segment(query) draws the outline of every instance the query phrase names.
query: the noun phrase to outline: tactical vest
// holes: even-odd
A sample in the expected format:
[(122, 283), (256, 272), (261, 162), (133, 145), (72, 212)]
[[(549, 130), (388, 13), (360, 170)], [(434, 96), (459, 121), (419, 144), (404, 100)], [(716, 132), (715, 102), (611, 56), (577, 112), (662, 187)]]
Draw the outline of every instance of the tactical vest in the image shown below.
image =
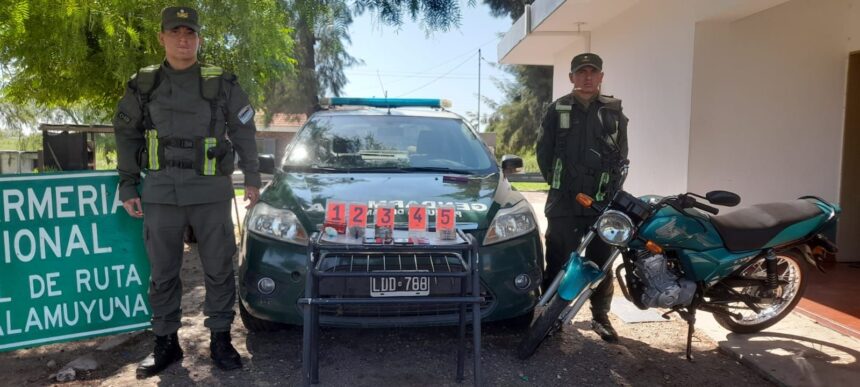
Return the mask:
[[(158, 86), (161, 80), (161, 75), (160, 65), (153, 65), (142, 68), (137, 72), (135, 82), (141, 105), (145, 135), (145, 145), (141, 150), (138, 159), (141, 167), (151, 171), (157, 171), (169, 166), (173, 167), (196, 170), (198, 174), (206, 176), (231, 175), (233, 171), (233, 150), (232, 145), (226, 137), (226, 127), (222, 136), (218, 137), (216, 133), (218, 102), (222, 87), (222, 78), (235, 76), (226, 74), (221, 67), (206, 65), (200, 65), (201, 89), (201, 97), (210, 103), (210, 117), (209, 132), (207, 137), (190, 139), (159, 137), (158, 130), (153, 124), (148, 107), (152, 91)], [(195, 159), (190, 162), (186, 160), (165, 160), (164, 151), (165, 146), (194, 149)], [(225, 113), (225, 126), (228, 119)]]
[[(598, 201), (602, 201), (620, 187), (620, 163), (622, 159), (620, 139), (621, 111), (620, 100), (600, 96), (599, 100), (603, 104), (596, 110), (600, 128), (598, 133), (594, 133), (593, 128), (588, 125), (588, 111), (585, 115), (585, 121), (578, 124), (573, 122), (573, 105), (564, 104), (560, 101), (556, 102), (554, 108), (557, 115), (558, 126), (555, 131), (556, 135), (554, 152), (555, 156), (552, 179), (550, 183), (553, 189), (562, 189), (562, 180), (566, 177), (571, 183), (570, 190), (576, 193), (586, 193)], [(570, 136), (577, 136), (579, 147), (570, 155), (567, 143)], [(573, 166), (574, 171), (566, 170), (569, 166)]]

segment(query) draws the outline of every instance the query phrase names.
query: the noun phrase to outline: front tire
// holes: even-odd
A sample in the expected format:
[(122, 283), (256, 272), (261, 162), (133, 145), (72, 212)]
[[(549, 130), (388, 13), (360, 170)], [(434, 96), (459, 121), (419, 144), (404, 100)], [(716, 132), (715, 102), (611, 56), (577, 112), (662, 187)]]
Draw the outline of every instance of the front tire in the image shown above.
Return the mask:
[(517, 348), (517, 357), (522, 360), (527, 359), (532, 356), (537, 349), (547, 336), (561, 327), (562, 322), (559, 318), (564, 309), (568, 306), (569, 302), (560, 298), (557, 293), (539, 313), (537, 319), (533, 322), (525, 336)]
[[(742, 303), (737, 303), (729, 306), (729, 311), (736, 312), (741, 312), (742, 318), (738, 320), (731, 316), (720, 314), (714, 314), (715, 320), (723, 327), (733, 332), (743, 334), (756, 333), (777, 323), (792, 311), (803, 295), (807, 285), (807, 266), (805, 260), (795, 251), (776, 252), (778, 280), (789, 282), (774, 289), (777, 302), (772, 304), (756, 304), (761, 310), (758, 314), (749, 309)], [(761, 258), (739, 274), (746, 278), (766, 279), (765, 258)], [(738, 289), (741, 293), (758, 296), (766, 289), (757, 286)], [(732, 308), (746, 308), (742, 310)]]
[(251, 315), (244, 306), (240, 300), (239, 303), (240, 317), (244, 325), (249, 332), (274, 332), (285, 329), (287, 325), (270, 321), (257, 318)]

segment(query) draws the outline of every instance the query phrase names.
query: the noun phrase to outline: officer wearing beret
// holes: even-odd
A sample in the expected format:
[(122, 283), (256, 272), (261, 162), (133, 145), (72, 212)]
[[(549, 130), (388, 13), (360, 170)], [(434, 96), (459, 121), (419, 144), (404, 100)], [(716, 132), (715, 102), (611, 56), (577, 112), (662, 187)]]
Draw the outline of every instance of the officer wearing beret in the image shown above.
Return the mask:
[(196, 57), (202, 41), (197, 11), (188, 7), (168, 7), (163, 10), (158, 41), (165, 49), (165, 59), (161, 64), (142, 68), (130, 79), (113, 120), (117, 144), (120, 199), (129, 215), (144, 220), (144, 238), (151, 269), (149, 298), (152, 309), (152, 330), (156, 336), (154, 352), (138, 366), (137, 377), (143, 378), (155, 375), (183, 357), (176, 333), (180, 326), (182, 285), (179, 277), (183, 254), (183, 230), (190, 225), (198, 241), (198, 249), (205, 276), (204, 324), (211, 330), (210, 352), (214, 364), (224, 370), (241, 368), (240, 356), (231, 343), (230, 328), (233, 320), (236, 291), (232, 258), (237, 250), (230, 211), (231, 200), (234, 196), (231, 177), (235, 154), (245, 177), (245, 199), (251, 207), (257, 202), (261, 185), (255, 141), (254, 111), (234, 75), (217, 67), (199, 63)]
[[(577, 193), (585, 193), (599, 202), (606, 202), (620, 187), (621, 160), (627, 160), (627, 117), (622, 113), (621, 100), (599, 94), (603, 78), (602, 59), (594, 53), (585, 53), (573, 57), (569, 78), (573, 86), (573, 91), (557, 100), (548, 108), (543, 119), (536, 149), (538, 165), (543, 176), (550, 185), (545, 211), (548, 222), (546, 234), (546, 267), (544, 275), (544, 289), (546, 289), (568, 259), (571, 252), (577, 248), (582, 237), (595, 222), (598, 214), (594, 210), (580, 206), (575, 199)], [(612, 271), (591, 296), (592, 326), (604, 341), (616, 342), (618, 337), (608, 318), (613, 289)], [(587, 248), (586, 257), (601, 266), (609, 258), (610, 247), (596, 237)]]

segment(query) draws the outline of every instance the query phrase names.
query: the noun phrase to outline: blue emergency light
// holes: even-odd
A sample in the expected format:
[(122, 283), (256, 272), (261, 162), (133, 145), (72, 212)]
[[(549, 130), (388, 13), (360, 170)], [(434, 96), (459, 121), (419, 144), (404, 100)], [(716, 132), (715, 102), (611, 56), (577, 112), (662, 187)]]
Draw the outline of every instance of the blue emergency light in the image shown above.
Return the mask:
[(325, 106), (362, 106), (386, 108), (409, 107), (451, 108), (451, 101), (444, 99), (430, 99), (408, 98), (359, 98), (337, 97), (321, 98), (320, 105)]

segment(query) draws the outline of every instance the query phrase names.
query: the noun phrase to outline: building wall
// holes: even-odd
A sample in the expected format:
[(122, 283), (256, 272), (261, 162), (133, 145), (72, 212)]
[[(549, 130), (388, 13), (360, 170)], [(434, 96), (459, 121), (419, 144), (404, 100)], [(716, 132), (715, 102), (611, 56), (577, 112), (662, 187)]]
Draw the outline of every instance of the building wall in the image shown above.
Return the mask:
[[(630, 118), (628, 132), (630, 151), (631, 169), (626, 188), (635, 194), (675, 194), (686, 190), (693, 51), (694, 13), (690, 2), (682, 0), (654, 0), (637, 4), (605, 24), (594, 28), (591, 33), (591, 51), (600, 55), (604, 60), (604, 77), (603, 93), (622, 99), (625, 114)], [(555, 64), (554, 97), (570, 92), (571, 86), (567, 74), (572, 56), (581, 52), (587, 46), (574, 43), (560, 51)]]
[(849, 2), (845, 0), (795, 0), (730, 23), (700, 23), (696, 26), (692, 114), (691, 121), (689, 183), (690, 191), (701, 192), (716, 189), (729, 189), (741, 195), (743, 205), (796, 198), (803, 195), (817, 195), (829, 200), (838, 200), (843, 125), (847, 55), (846, 50)]

